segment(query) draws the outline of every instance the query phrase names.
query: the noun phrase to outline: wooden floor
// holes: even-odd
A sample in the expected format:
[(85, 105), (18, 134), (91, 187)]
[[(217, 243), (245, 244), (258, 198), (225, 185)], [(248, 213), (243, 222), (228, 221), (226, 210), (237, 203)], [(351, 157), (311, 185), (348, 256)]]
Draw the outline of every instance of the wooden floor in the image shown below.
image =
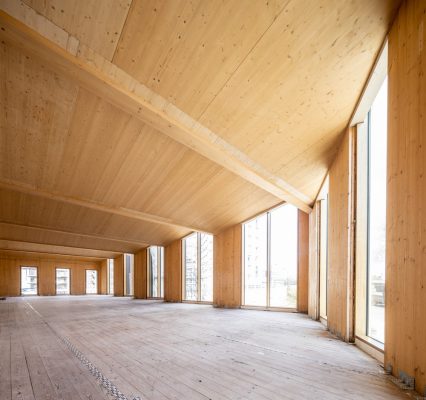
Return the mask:
[(224, 310), (202, 305), (175, 304), (101, 296), (76, 296), (72, 297), (44, 297), (12, 298), (0, 302), (0, 400), (17, 399), (113, 399), (61, 338), (66, 339), (129, 399), (139, 396), (143, 399), (397, 399), (407, 398), (405, 394), (387, 380), (377, 362), (355, 347), (334, 339), (323, 329), (322, 325), (298, 314), (244, 310)]

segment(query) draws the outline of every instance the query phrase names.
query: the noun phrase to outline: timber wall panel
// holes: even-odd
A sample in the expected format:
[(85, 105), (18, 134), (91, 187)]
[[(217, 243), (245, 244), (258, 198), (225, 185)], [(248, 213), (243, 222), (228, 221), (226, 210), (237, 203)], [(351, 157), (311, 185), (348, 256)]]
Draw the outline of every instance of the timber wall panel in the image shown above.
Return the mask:
[[(85, 294), (85, 269), (96, 269), (99, 277), (101, 273), (101, 267), (100, 262), (84, 261), (63, 257), (56, 257), (52, 255), (37, 256), (23, 253), (22, 255), (11, 255), (0, 251), (0, 296), (20, 296), (20, 266), (33, 266), (38, 268), (38, 289), (39, 295), (56, 295), (56, 268), (70, 268), (71, 282), (70, 293), (73, 295), (80, 295)], [(98, 280), (98, 293), (100, 290), (100, 280)]]
[(137, 299), (147, 299), (147, 249), (144, 249), (134, 255), (134, 297)]
[(308, 214), (298, 209), (298, 269), (297, 304), (297, 310), (304, 313), (308, 313), (308, 301), (309, 285), (308, 281), (309, 271), (309, 214)]
[(215, 236), (214, 241), (214, 305), (219, 307), (236, 308), (241, 307), (242, 297), (242, 225), (240, 224), (226, 230)]
[(114, 259), (114, 278), (113, 282), (114, 286), (114, 296), (124, 296), (124, 254), (121, 254), (121, 255)]
[(351, 216), (351, 206), (352, 184), (351, 180), (352, 174), (353, 129), (351, 128), (346, 131), (337, 156), (329, 172), (329, 194), (328, 235), (328, 271), (327, 286), (328, 296), (327, 317), (328, 327), (331, 332), (341, 338), (348, 341), (353, 340), (353, 321), (351, 307), (353, 296), (351, 288), (353, 288), (353, 275), (351, 271)]
[(164, 283), (164, 300), (171, 302), (182, 302), (182, 240), (177, 240), (165, 247)]
[(403, 3), (389, 36), (389, 72), (388, 154), (387, 228), (386, 263), (386, 290), (385, 363), (391, 363), (395, 376), (401, 370), (415, 377), (416, 389), (421, 393), (425, 391), (426, 381), (426, 253), (426, 127), (425, 121), (426, 105), (426, 1), (413, 0)]
[(100, 284), (100, 294), (108, 294), (108, 275), (107, 271), (108, 267), (108, 260), (106, 259), (101, 262), (100, 266), (100, 278), (99, 276)]

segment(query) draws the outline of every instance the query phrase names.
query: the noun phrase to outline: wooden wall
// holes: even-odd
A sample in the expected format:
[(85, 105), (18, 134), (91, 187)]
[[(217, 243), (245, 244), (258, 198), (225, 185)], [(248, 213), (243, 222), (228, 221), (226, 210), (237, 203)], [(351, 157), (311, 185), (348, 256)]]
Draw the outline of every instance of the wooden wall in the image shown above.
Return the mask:
[(146, 299), (147, 297), (147, 249), (144, 249), (134, 255), (134, 297), (137, 299)]
[(164, 283), (164, 300), (171, 302), (182, 302), (182, 244), (181, 240), (177, 240), (165, 247)]
[[(70, 269), (71, 277), (71, 285), (70, 292), (74, 295), (80, 295), (85, 294), (85, 269), (96, 269), (98, 272), (98, 278), (101, 274), (101, 267), (100, 262), (81, 260), (77, 258), (51, 255), (37, 255), (30, 253), (12, 254), (5, 252), (0, 252), (0, 296), (20, 296), (20, 266), (33, 266), (38, 267), (38, 287), (39, 295), (56, 295), (56, 273), (55, 271), (57, 267)], [(98, 290), (100, 293), (100, 279), (98, 279)]]
[(308, 282), (309, 270), (309, 214), (308, 214), (300, 210), (298, 212), (298, 279), (297, 302), (297, 310), (304, 313), (308, 313), (308, 296), (309, 286)]
[(115, 258), (114, 261), (114, 282), (113, 280), (114, 288), (114, 296), (124, 296), (124, 254), (121, 254), (121, 255)]
[(386, 284), (386, 330), (385, 363), (390, 363), (393, 367), (394, 374), (403, 371), (415, 377), (417, 390), (423, 394), (426, 384), (426, 226), (426, 77), (426, 1), (413, 0), (403, 3), (389, 36), (389, 74), (388, 163)]
[(99, 278), (100, 288), (100, 294), (108, 294), (108, 260), (106, 259), (100, 262), (100, 274)]
[(329, 172), (329, 188), (328, 243), (328, 277), (327, 284), (329, 301), (327, 311), (328, 327), (330, 331), (346, 341), (354, 341), (354, 332), (353, 303), (354, 299), (353, 286), (354, 279), (353, 268), (353, 244), (352, 233), (353, 229), (352, 206), (352, 198), (353, 194), (352, 185), (352, 173), (354, 165), (354, 142), (355, 128), (349, 128), (345, 134), (336, 158)]
[(242, 298), (242, 225), (238, 224), (222, 232), (214, 237), (214, 290), (213, 299), (214, 305), (220, 307), (235, 308), (241, 306)]

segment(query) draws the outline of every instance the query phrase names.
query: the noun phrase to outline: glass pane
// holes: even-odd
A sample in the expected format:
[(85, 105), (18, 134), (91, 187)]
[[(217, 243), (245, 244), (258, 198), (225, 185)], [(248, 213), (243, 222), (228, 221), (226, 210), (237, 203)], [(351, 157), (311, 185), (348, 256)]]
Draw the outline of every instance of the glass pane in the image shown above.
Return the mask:
[(386, 152), (387, 148), (387, 80), (385, 80), (374, 102), (370, 112), (369, 163), (369, 206), (368, 213), (369, 217), (368, 246), (368, 328), (367, 335), (379, 341), (384, 343), (384, 318), (385, 296), (385, 256), (386, 234), (386, 186), (387, 178), (386, 174), (387, 166)]
[(267, 298), (267, 286), (266, 282), (267, 276), (267, 215), (265, 214), (245, 224), (244, 225), (244, 270), (245, 282), (244, 301), (245, 305), (266, 306)]
[(327, 292), (328, 258), (328, 194), (326, 194), (325, 199), (320, 200), (320, 232), (319, 245), (320, 255), (319, 259), (320, 263), (320, 316), (326, 319), (327, 315)]
[(160, 280), (161, 278), (160, 287), (160, 293), (159, 297), (163, 298), (164, 296), (164, 247), (160, 247)]
[(196, 301), (197, 299), (197, 241), (197, 234), (195, 233), (184, 239), (184, 251), (185, 257), (184, 261), (185, 273), (185, 300), (191, 300)]
[(57, 268), (56, 271), (56, 294), (61, 295), (65, 295), (70, 294), (70, 271), (69, 269), (65, 269)]
[(133, 286), (132, 277), (132, 255), (130, 254), (126, 254), (125, 257), (125, 296), (129, 296), (133, 294), (133, 289), (132, 291)]
[(201, 296), (200, 301), (213, 301), (213, 236), (209, 234), (200, 233), (201, 269), (200, 271), (201, 275)]
[(109, 294), (114, 294), (114, 261), (113, 259), (109, 259), (108, 261), (109, 269)]
[(36, 295), (38, 294), (37, 283), (37, 268), (35, 267), (21, 267), (21, 295)]
[(98, 285), (97, 284), (97, 271), (95, 270), (86, 270), (86, 294), (97, 294), (98, 290), (97, 289)]
[(150, 291), (149, 296), (152, 297), (158, 297), (158, 256), (157, 258), (158, 253), (158, 249), (156, 246), (152, 246), (149, 248), (150, 274)]
[(270, 258), (271, 262), (270, 267), (270, 306), (277, 307), (296, 308), (297, 304), (297, 286), (298, 246), (298, 221), (297, 217), (298, 213), (297, 208), (291, 205), (284, 205), (270, 212), (271, 224), (271, 249)]

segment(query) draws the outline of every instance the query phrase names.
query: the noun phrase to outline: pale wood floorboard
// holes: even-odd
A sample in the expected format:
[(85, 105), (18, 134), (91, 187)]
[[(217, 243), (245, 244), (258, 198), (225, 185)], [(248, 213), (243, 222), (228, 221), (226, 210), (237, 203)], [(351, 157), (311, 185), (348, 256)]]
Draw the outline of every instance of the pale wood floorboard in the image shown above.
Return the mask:
[(43, 297), (11, 298), (0, 303), (0, 399), (32, 399), (36, 400), (61, 399), (106, 399), (110, 398), (91, 374), (61, 341), (58, 335), (68, 339), (130, 399), (137, 395), (144, 399), (164, 400), (171, 399), (268, 399), (272, 400), (285, 399), (400, 399), (408, 397), (387, 379), (377, 362), (354, 346), (346, 344), (330, 336), (320, 324), (303, 315), (245, 310), (224, 310), (202, 305), (176, 304), (99, 296), (75, 296), (71, 297)]

